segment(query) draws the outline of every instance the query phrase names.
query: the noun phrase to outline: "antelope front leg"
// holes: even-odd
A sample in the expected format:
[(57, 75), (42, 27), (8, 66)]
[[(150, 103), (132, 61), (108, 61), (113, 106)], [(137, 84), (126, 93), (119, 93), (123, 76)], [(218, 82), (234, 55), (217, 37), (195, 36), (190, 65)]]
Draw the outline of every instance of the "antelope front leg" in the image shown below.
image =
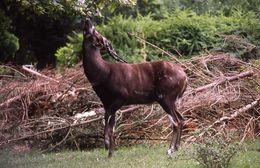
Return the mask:
[(105, 147), (108, 151), (109, 149), (108, 157), (111, 157), (113, 153), (114, 142), (113, 133), (114, 126), (115, 122), (115, 113), (111, 114), (108, 112), (106, 112), (105, 117), (105, 130), (104, 134), (106, 135), (104, 135)]

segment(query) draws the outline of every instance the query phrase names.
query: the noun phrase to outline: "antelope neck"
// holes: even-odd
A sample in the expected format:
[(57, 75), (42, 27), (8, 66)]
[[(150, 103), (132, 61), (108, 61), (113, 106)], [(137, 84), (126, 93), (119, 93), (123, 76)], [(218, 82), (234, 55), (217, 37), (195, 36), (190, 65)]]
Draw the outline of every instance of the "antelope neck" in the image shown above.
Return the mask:
[(91, 43), (91, 39), (90, 41), (89, 38), (85, 38), (84, 40), (83, 47), (83, 64), (85, 73), (91, 83), (95, 85), (103, 82), (106, 80), (109, 73), (109, 67), (105, 60), (104, 61), (100, 53), (100, 50)]

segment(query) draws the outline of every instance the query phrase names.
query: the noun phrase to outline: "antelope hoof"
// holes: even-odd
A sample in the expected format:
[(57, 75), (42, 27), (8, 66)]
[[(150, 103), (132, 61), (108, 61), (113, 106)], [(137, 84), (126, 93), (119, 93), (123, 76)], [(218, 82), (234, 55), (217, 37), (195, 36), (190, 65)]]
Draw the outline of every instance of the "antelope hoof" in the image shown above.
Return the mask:
[(109, 150), (108, 157), (109, 158), (111, 158), (113, 154), (113, 152)]
[(170, 157), (172, 157), (173, 151), (172, 149), (168, 149), (167, 151), (167, 155)]

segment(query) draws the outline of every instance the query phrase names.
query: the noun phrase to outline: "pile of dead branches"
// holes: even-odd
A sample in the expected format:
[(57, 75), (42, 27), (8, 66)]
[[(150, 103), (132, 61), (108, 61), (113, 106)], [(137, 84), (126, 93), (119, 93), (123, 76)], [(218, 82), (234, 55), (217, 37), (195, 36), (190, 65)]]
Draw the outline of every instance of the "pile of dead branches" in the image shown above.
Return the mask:
[[(6, 72), (0, 77), (0, 145), (22, 142), (26, 142), (30, 146), (37, 146), (49, 150), (64, 147), (79, 149), (99, 146), (103, 144), (103, 129), (104, 125), (103, 116), (104, 112), (101, 104), (87, 80), (80, 65), (74, 68), (66, 69), (60, 73), (54, 70), (46, 70), (39, 72), (35, 70), (32, 66), (24, 66), (20, 69), (2, 65), (1, 68)], [(235, 137), (243, 141), (246, 138), (256, 138), (260, 133), (260, 73), (259, 64), (249, 63), (244, 62), (234, 57), (230, 54), (219, 53), (195, 57), (192, 59), (180, 63), (186, 71), (189, 77), (189, 86), (183, 97), (178, 103), (178, 109), (184, 116), (186, 120), (183, 138), (187, 143), (205, 136), (212, 136), (221, 135), (228, 139)], [(170, 139), (171, 131), (167, 116), (161, 108), (156, 104), (146, 106), (131, 106), (125, 107), (117, 113), (117, 124), (115, 130), (116, 142), (122, 144), (166, 141)]]

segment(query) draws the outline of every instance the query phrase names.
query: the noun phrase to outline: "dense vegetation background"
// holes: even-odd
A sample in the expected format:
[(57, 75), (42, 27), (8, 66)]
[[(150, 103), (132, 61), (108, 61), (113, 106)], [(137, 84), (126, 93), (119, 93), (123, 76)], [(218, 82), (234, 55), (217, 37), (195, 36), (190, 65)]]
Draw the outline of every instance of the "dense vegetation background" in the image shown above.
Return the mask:
[(57, 65), (64, 66), (71, 66), (77, 63), (80, 59), (80, 54), (82, 37), (81, 32), (81, 20), (88, 14), (92, 15), (98, 30), (102, 33), (110, 40), (119, 54), (127, 60), (131, 62), (139, 62), (160, 59), (166, 59), (161, 52), (150, 47), (143, 43), (138, 42), (137, 39), (129, 37), (127, 33), (132, 32), (140, 37), (145, 39), (170, 52), (179, 56), (188, 57), (210, 51), (228, 50), (240, 57), (256, 57), (243, 48), (235, 47), (230, 44), (225, 42), (225, 35), (235, 35), (257, 46), (260, 44), (260, 5), (259, 0), (210, 0), (202, 1), (198, 0), (194, 1), (186, 0), (152, 0), (106, 1), (102, 0), (96, 1), (84, 1), (74, 0), (70, 1), (60, 0), (56, 1), (50, 0), (38, 1), (40, 0), (1, 0), (0, 5), (0, 63), (25, 64), (36, 64), (38, 68)]

